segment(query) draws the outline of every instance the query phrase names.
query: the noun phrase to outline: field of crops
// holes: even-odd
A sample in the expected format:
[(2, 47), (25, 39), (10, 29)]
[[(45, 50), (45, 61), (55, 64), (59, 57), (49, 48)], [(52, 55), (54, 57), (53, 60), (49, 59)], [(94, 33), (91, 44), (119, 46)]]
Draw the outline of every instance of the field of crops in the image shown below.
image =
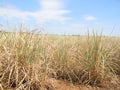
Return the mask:
[[(82, 85), (91, 87), (102, 88), (107, 88), (104, 90), (120, 90), (120, 37), (107, 37), (95, 34), (91, 36), (87, 35), (88, 36), (76, 36), (44, 35), (28, 33), (21, 32), (11, 33), (0, 32), (0, 90), (5, 90), (9, 89), (14, 90), (74, 90), (72, 89), (65, 89), (65, 88), (61, 86), (64, 89), (57, 89), (54, 83), (54, 80), (58, 80), (69, 83), (73, 85)], [(83, 90), (84, 89), (77, 89), (79, 90)], [(84, 90), (89, 90), (90, 89), (86, 89)], [(49, 80), (53, 79), (53, 81)], [(95, 89), (93, 90), (97, 90), (99, 89)]]

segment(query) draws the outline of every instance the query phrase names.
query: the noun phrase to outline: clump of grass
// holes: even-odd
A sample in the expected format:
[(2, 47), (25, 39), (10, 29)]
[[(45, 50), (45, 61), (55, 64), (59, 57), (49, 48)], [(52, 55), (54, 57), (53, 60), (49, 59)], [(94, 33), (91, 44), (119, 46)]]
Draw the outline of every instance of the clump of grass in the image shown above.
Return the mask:
[(1, 33), (0, 50), (0, 65), (1, 63), (0, 70), (0, 82), (2, 83), (1, 85), (5, 88), (11, 87), (14, 88), (18, 88), (34, 90), (38, 90), (40, 89), (43, 82), (44, 82), (43, 79), (45, 77), (44, 73), (46, 68), (43, 68), (43, 64), (45, 65), (46, 63), (44, 54), (42, 57), (44, 47), (43, 49), (41, 42), (40, 44), (41, 38), (42, 37), (37, 36), (37, 37), (32, 34), (31, 34), (20, 32), (16, 33)]
[[(56, 73), (54, 76), (55, 78), (60, 79), (64, 79), (69, 81), (73, 83), (79, 84), (86, 84), (94, 86), (103, 86), (106, 84), (104, 83), (110, 84), (110, 81), (108, 81), (108, 77), (110, 79), (111, 74), (113, 78), (115, 75), (116, 77), (116, 73), (112, 73), (116, 71), (117, 68), (117, 71), (119, 67), (115, 67), (120, 65), (119, 64), (118, 65), (119, 59), (117, 57), (116, 61), (118, 61), (118, 62), (115, 62), (115, 60), (112, 58), (116, 58), (116, 56), (113, 56), (113, 50), (117, 50), (109, 45), (111, 47), (106, 47), (108, 46), (107, 43), (104, 42), (107, 42), (103, 40), (107, 37), (97, 36), (99, 35), (94, 35), (92, 36), (85, 37), (84, 36), (85, 40), (82, 40), (81, 37), (74, 39), (71, 38), (72, 40), (69, 39), (69, 43), (67, 40), (64, 40), (64, 43), (58, 44), (57, 50), (54, 57), (54, 64), (52, 63), (54, 69)], [(117, 79), (116, 83), (118, 81)], [(58, 65), (60, 66), (57, 66)], [(112, 79), (111, 80), (112, 82)]]

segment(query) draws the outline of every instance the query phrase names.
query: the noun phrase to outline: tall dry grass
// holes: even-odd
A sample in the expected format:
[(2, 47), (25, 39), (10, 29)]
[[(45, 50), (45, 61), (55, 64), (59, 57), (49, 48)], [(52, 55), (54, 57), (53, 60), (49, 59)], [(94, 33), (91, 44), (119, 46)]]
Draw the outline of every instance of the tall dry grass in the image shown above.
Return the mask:
[(112, 37), (105, 37), (95, 34), (92, 36), (65, 36), (43, 35), (38, 35), (30, 33), (18, 32), (14, 33), (10, 33), (0, 32), (0, 84), (0, 88), (3, 89), (14, 88), (18, 90), (45, 90), (45, 88), (48, 88), (47, 83), (48, 78), (53, 78), (57, 79), (66, 80), (74, 84), (84, 84), (93, 86), (108, 87), (114, 87), (115, 90), (120, 89), (120, 42), (120, 38)]

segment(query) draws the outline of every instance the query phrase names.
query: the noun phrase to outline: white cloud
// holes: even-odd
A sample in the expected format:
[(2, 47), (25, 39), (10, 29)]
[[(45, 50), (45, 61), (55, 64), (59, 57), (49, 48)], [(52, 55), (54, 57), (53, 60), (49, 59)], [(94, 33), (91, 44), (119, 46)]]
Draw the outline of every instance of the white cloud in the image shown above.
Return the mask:
[(32, 13), (31, 12), (23, 11), (18, 10), (13, 8), (2, 7), (1, 9), (0, 7), (0, 16), (7, 18), (5, 17), (13, 19), (11, 18), (19, 18), (20, 19), (24, 18), (28, 18), (28, 16), (32, 16)]
[(61, 0), (40, 0), (40, 4), (43, 10), (52, 10), (61, 9), (63, 7), (63, 3), (61, 2), (59, 1)]
[(71, 26), (76, 27), (84, 27), (88, 26), (84, 23), (74, 23), (72, 24), (71, 25)]
[(89, 21), (96, 20), (96, 17), (92, 16), (88, 16), (84, 18), (86, 19), (85, 20)]
[(59, 1), (61, 0), (39, 0), (41, 9), (38, 9), (40, 10), (34, 12), (26, 11), (22, 11), (15, 8), (3, 7), (0, 8), (0, 16), (10, 18), (8, 19), (13, 19), (15, 18), (24, 20), (32, 18), (36, 20), (35, 21), (39, 22), (39, 23), (54, 22), (65, 22), (65, 21), (70, 19), (70, 18), (63, 16), (66, 14), (71, 12), (68, 10), (63, 9), (63, 5), (64, 6), (62, 2)]

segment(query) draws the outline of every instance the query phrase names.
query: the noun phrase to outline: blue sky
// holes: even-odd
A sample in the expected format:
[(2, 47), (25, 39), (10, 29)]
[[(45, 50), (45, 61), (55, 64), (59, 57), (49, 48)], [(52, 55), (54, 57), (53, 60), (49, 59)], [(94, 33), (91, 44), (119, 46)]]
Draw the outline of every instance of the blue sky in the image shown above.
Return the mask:
[[(71, 0), (0, 0), (0, 24), (1, 24), (5, 27), (7, 27), (8, 25), (7, 23), (9, 23), (9, 26), (10, 27), (17, 25), (21, 23), (31, 28), (29, 31), (30, 31), (35, 28), (44, 28), (44, 32), (43, 30), (42, 32), (50, 34), (78, 34), (82, 35), (87, 33), (88, 29), (91, 33), (93, 30), (99, 32), (103, 31), (103, 35), (120, 36), (120, 0), (73, 0), (75, 1)], [(112, 31), (112, 35), (111, 33)]]

